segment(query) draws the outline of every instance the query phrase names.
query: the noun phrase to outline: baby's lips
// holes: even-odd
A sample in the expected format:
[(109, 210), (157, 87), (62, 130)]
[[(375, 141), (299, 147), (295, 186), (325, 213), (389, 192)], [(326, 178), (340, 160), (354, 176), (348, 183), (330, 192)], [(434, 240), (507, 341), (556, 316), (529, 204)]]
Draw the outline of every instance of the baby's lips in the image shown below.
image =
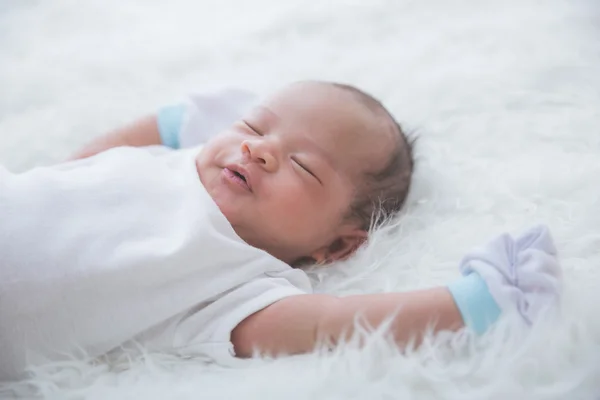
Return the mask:
[(226, 168), (234, 172), (236, 172), (242, 175), (243, 175), (247, 185), (251, 192), (253, 191), (253, 173), (251, 173), (249, 168), (247, 168), (242, 164), (231, 164), (226, 167)]

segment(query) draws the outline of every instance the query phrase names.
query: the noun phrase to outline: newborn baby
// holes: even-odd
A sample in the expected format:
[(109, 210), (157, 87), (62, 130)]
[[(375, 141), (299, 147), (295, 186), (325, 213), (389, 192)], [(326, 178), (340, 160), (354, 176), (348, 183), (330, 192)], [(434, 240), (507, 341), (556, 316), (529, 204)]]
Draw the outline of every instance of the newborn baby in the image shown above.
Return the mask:
[[(516, 239), (503, 235), (466, 257), (461, 266), (464, 277), (449, 285), (420, 291), (344, 297), (312, 294), (310, 282), (300, 267), (308, 263), (325, 264), (351, 256), (368, 238), (368, 232), (400, 210), (407, 196), (413, 166), (411, 146), (399, 125), (377, 100), (354, 87), (326, 82), (301, 82), (286, 87), (258, 104), (241, 94), (221, 103), (196, 99), (182, 107), (172, 107), (91, 144), (72, 161), (17, 174), (0, 169), (0, 379), (15, 379), (26, 366), (62, 359), (81, 350), (92, 357), (103, 355), (131, 341), (141, 342), (148, 350), (203, 357), (225, 363), (236, 357), (249, 357), (256, 351), (277, 354), (309, 352), (323, 339), (333, 343), (352, 334), (356, 315), (361, 315), (373, 327), (392, 317), (390, 333), (400, 346), (428, 330), (456, 330), (464, 326), (482, 334), (505, 312), (518, 312), (526, 322), (532, 322), (543, 308), (552, 305), (559, 291), (558, 266), (550, 234), (541, 226)], [(210, 136), (206, 144), (182, 149), (193, 135), (197, 145)], [(244, 107), (243, 116), (234, 115)]]

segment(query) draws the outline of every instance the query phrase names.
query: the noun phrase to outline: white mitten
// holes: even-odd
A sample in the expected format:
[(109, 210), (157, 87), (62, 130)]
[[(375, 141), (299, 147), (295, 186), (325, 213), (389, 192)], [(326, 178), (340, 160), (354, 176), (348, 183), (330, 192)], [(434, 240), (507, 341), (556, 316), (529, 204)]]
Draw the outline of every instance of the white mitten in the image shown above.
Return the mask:
[(460, 265), (461, 273), (466, 276), (475, 272), (483, 279), (491, 295), (502, 312), (518, 312), (527, 324), (532, 324), (541, 312), (557, 305), (562, 288), (561, 269), (557, 259), (557, 252), (548, 228), (544, 226), (536, 226), (516, 238), (506, 234), (501, 235), (488, 243), (484, 246), (473, 250), (463, 259)]

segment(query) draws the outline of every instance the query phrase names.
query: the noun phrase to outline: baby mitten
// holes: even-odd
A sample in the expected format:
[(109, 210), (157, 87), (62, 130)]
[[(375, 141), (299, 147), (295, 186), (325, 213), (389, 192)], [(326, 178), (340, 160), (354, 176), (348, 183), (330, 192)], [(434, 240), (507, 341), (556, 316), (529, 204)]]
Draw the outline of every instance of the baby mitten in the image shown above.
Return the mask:
[(561, 288), (561, 270), (556, 256), (557, 252), (548, 229), (544, 226), (537, 226), (514, 238), (507, 234), (500, 235), (482, 247), (475, 249), (465, 256), (460, 265), (463, 278), (448, 286), (463, 317), (465, 324), (478, 333), (483, 333), (504, 312), (517, 312), (527, 324), (533, 323), (541, 312), (558, 304)]

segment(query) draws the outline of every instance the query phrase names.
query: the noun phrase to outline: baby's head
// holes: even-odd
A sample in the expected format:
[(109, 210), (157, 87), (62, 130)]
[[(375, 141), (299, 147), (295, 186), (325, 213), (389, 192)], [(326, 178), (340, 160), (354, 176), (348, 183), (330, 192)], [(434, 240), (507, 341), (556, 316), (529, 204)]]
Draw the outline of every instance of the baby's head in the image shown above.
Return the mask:
[(239, 236), (250, 245), (262, 249), (291, 265), (308, 260), (321, 263), (347, 258), (364, 242), (369, 231), (376, 223), (394, 215), (402, 206), (408, 194), (413, 167), (411, 144), (396, 121), (376, 99), (351, 86), (325, 82), (299, 82), (283, 88), (205, 145), (197, 160), (198, 171), (203, 184)]

